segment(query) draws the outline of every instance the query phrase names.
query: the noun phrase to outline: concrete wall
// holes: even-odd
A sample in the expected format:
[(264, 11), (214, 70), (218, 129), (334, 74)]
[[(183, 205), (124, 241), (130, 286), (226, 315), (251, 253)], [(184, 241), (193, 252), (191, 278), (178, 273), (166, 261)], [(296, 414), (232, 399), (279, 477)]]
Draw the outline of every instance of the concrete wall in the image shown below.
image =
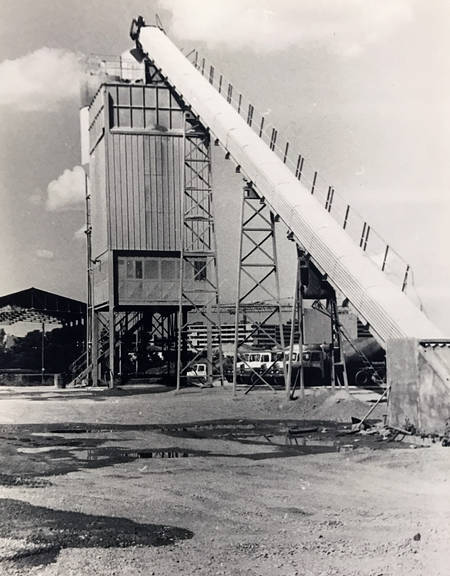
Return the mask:
[(391, 385), (388, 407), (388, 425), (404, 428), (409, 424), (413, 425), (418, 432), (424, 434), (443, 434), (447, 422), (450, 418), (450, 347), (424, 347), (417, 339), (395, 339), (388, 342), (386, 352), (388, 385)]

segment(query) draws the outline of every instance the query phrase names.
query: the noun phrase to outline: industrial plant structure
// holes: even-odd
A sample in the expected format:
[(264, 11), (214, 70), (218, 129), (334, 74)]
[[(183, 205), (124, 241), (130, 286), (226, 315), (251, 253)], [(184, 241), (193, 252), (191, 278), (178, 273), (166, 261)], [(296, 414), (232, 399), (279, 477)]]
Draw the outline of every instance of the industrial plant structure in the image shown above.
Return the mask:
[[(84, 160), (89, 172), (90, 188), (87, 199), (89, 248), (89, 300), (91, 331), (88, 365), (92, 364), (94, 381), (98, 380), (98, 368), (103, 365), (107, 371), (106, 377), (112, 384), (115, 376), (121, 372), (122, 345), (133, 333), (137, 338), (141, 329), (165, 343), (164, 353), (178, 365), (178, 383), (188, 368), (187, 351), (188, 314), (194, 311), (207, 320), (210, 336), (214, 325), (219, 335), (217, 314), (213, 315), (210, 310), (218, 305), (218, 287), (211, 177), (210, 135), (156, 68), (147, 62), (141, 65), (109, 62), (102, 68), (90, 69), (85, 91), (90, 105), (82, 109), (81, 116), (85, 139)], [(211, 357), (211, 337), (208, 342)]]
[[(166, 344), (166, 358), (172, 358), (179, 388), (190, 365), (201, 357), (207, 362), (211, 376), (213, 333), (220, 353), (220, 312), (211, 164), (211, 144), (220, 145), (243, 179), (238, 285), (235, 312), (235, 366), (240, 348), (253, 333), (241, 337), (239, 330), (244, 311), (248, 323), (253, 302), (266, 293), (265, 316), (258, 319), (258, 330), (275, 323), (279, 326), (281, 348), (285, 349), (280, 300), (280, 285), (275, 228), (282, 224), (296, 247), (298, 271), (291, 326), (299, 325), (298, 343), (302, 345), (304, 322), (303, 302), (311, 298), (330, 317), (333, 381), (345, 383), (345, 367), (336, 295), (341, 294), (387, 352), (389, 364), (391, 342), (413, 341), (410, 361), (419, 356), (430, 369), (434, 384), (448, 385), (449, 343), (406, 294), (410, 272), (387, 243), (383, 243), (366, 221), (359, 220), (348, 204), (343, 203), (330, 185), (321, 191), (316, 171), (307, 178), (304, 158), (300, 155), (293, 160), (288, 142), (280, 149), (277, 129), (267, 130), (263, 117), (258, 118), (252, 104), (244, 105), (243, 96), (195, 52), (191, 60), (176, 48), (159, 26), (147, 26), (141, 17), (132, 23), (131, 36), (136, 45), (129, 56), (113, 62), (95, 60), (88, 73), (81, 116), (83, 160), (87, 176), (87, 189), (89, 297), (88, 348), (86, 370), (96, 383), (100, 368), (111, 384), (121, 371), (122, 344), (143, 328)], [(206, 346), (189, 355), (187, 347), (190, 315), (202, 318), (207, 330)], [(286, 389), (290, 387), (289, 366), (285, 366)]]

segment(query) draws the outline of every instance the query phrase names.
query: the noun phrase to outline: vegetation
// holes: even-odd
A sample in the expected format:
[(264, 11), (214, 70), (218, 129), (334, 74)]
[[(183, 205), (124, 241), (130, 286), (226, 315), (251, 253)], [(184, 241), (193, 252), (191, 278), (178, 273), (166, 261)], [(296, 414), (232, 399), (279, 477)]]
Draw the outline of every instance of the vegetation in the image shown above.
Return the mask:
[[(44, 343), (44, 365), (46, 372), (55, 373), (64, 372), (68, 366), (83, 350), (83, 343), (86, 329), (82, 326), (57, 328), (45, 334)], [(34, 330), (28, 333), (23, 337), (15, 337), (12, 344), (7, 346), (5, 330), (0, 329), (0, 369), (21, 369), (40, 372), (42, 367), (42, 331)]]

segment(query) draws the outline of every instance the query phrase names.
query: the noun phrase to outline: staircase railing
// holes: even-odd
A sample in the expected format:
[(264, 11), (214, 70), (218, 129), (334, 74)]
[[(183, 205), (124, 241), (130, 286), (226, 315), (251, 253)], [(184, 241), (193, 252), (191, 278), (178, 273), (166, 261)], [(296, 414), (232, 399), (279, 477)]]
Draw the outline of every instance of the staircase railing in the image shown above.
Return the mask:
[[(85, 350), (69, 365), (65, 379), (69, 385), (76, 386), (80, 384), (83, 379), (88, 377), (90, 372), (93, 368), (92, 364), (87, 365), (87, 352)], [(142, 321), (142, 315), (139, 311), (129, 316), (127, 330), (121, 334), (121, 338), (116, 341), (116, 347), (120, 346), (120, 339), (124, 338), (135, 330)], [(109, 353), (109, 339), (102, 339), (100, 335), (100, 341), (98, 360), (100, 360)], [(115, 324), (115, 329), (121, 330), (121, 324), (123, 320), (123, 317), (119, 317)]]

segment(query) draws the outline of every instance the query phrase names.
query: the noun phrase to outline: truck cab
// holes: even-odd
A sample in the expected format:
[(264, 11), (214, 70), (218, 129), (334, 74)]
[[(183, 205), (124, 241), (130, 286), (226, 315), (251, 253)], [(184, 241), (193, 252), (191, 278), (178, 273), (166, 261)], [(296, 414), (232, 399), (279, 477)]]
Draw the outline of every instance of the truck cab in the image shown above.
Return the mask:
[(187, 371), (186, 376), (188, 382), (195, 385), (199, 385), (203, 387), (207, 385), (208, 379), (207, 363), (196, 363), (191, 366), (190, 371)]

